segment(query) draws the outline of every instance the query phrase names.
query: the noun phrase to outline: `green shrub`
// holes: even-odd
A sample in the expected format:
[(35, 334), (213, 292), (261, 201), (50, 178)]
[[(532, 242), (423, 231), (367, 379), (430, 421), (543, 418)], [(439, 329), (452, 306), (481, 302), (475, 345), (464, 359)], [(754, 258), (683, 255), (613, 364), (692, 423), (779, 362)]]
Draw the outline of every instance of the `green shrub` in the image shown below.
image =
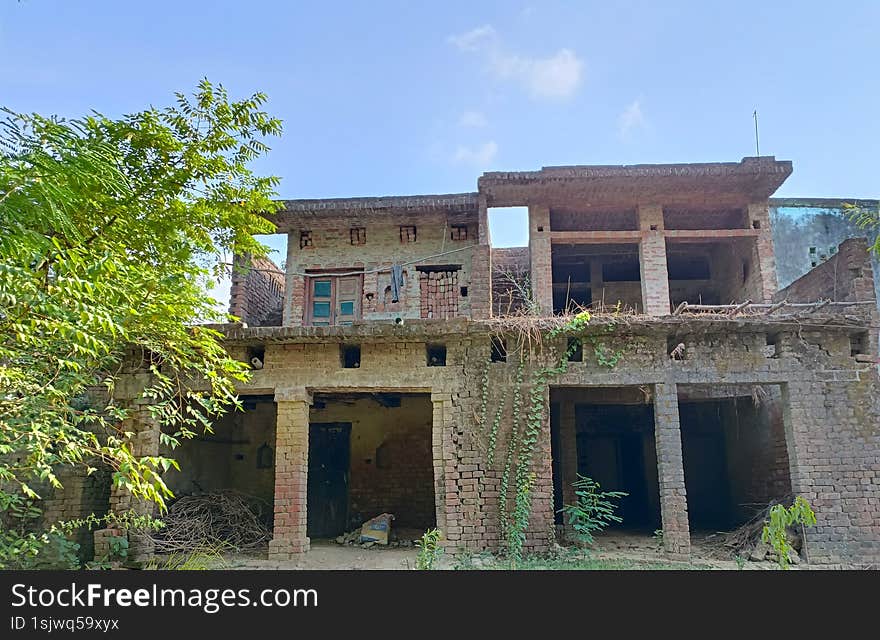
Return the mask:
[(419, 548), (419, 551), (416, 562), (416, 568), (419, 570), (432, 570), (440, 556), (442, 555), (443, 549), (439, 546), (439, 542), (442, 538), (442, 534), (438, 528), (427, 530), (416, 543)]
[(789, 555), (793, 548), (789, 542), (787, 532), (788, 528), (796, 524), (810, 526), (817, 524), (815, 514), (809, 504), (804, 498), (797, 496), (792, 506), (787, 508), (781, 504), (774, 505), (769, 512), (769, 520), (765, 522), (762, 534), (762, 541), (771, 545), (775, 551), (780, 568), (784, 570), (789, 568)]
[(573, 505), (567, 505), (561, 510), (568, 518), (568, 522), (574, 529), (581, 543), (590, 544), (594, 542), (593, 533), (602, 530), (611, 524), (622, 522), (622, 518), (614, 513), (617, 506), (614, 501), (629, 495), (624, 492), (614, 491), (606, 492), (600, 490), (600, 485), (590, 478), (578, 474), (577, 479), (573, 484), (578, 501)]

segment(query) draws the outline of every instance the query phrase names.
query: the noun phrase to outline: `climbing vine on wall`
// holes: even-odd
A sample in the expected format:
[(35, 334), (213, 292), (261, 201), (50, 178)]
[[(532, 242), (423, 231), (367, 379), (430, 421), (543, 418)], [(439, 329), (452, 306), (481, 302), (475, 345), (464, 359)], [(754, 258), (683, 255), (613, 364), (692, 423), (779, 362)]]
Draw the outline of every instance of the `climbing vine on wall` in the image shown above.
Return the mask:
[[(535, 449), (546, 421), (546, 395), (549, 382), (567, 371), (570, 359), (586, 339), (591, 344), (597, 364), (613, 369), (623, 356), (623, 351), (610, 348), (605, 341), (591, 334), (585, 335), (591, 320), (590, 312), (585, 311), (569, 318), (564, 324), (534, 333), (530, 329), (518, 331), (517, 348), (511, 351), (519, 355), (511, 387), (499, 386), (491, 424), (487, 422), (490, 412), (489, 360), (481, 378), (481, 407), (478, 421), (487, 441), (487, 463), (490, 468), (494, 465), (500, 429), (508, 400), (512, 396), (510, 423), (506, 453), (500, 479), (498, 504), (501, 534), (510, 567), (515, 569), (522, 559), (532, 506), (532, 491), (536, 476), (532, 469)], [(523, 389), (527, 361), (543, 361), (551, 364), (539, 367), (530, 374), (527, 389)], [(572, 337), (567, 347), (561, 355), (556, 347), (561, 337)], [(509, 510), (510, 491), (513, 487), (513, 509)], [(607, 333), (614, 330), (614, 324), (608, 324), (603, 328)]]

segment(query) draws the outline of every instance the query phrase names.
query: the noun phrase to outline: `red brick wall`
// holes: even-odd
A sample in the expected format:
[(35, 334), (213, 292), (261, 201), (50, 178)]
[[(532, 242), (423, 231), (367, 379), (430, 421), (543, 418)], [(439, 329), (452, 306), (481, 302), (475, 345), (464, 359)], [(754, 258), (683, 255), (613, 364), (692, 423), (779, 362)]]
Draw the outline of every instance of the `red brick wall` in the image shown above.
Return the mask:
[(811, 302), (823, 299), (830, 299), (836, 301), (867, 301), (875, 299), (873, 272), (866, 238), (851, 238), (840, 244), (836, 254), (810, 271), (787, 287), (776, 293), (774, 297), (776, 301), (787, 300), (791, 302)]
[(284, 276), (279, 267), (267, 258), (256, 258), (237, 256), (233, 270), (230, 292), (230, 314), (238, 317), (250, 326), (280, 326), (284, 289)]

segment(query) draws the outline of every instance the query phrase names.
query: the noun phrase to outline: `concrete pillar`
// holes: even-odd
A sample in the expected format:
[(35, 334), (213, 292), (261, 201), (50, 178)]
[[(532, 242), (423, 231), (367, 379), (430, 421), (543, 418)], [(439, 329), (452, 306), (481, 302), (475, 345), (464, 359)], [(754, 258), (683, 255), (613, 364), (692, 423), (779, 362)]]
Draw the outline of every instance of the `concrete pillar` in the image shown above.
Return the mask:
[(548, 316), (553, 314), (553, 303), (549, 206), (533, 205), (529, 207), (529, 239), (530, 261), (531, 285), (532, 295), (541, 315)]
[(677, 386), (673, 383), (662, 383), (654, 385), (655, 434), (664, 548), (668, 556), (676, 558), (687, 558), (690, 553), (689, 527), (678, 407)]
[(274, 520), (273, 537), (269, 544), (269, 559), (286, 560), (308, 551), (310, 542), (307, 536), (307, 506), (309, 413), (311, 398), (304, 388), (277, 390), (275, 397), (277, 408), (275, 461)]
[(638, 206), (639, 228), (641, 232), (639, 252), (643, 312), (647, 315), (660, 316), (670, 314), (670, 300), (665, 239), (663, 231), (663, 213), (661, 205)]
[(751, 228), (759, 230), (753, 254), (755, 262), (755, 269), (759, 275), (760, 281), (759, 287), (762, 299), (752, 301), (770, 303), (778, 288), (774, 248), (772, 239), (771, 226), (768, 203), (766, 201), (758, 204), (749, 204), (748, 209), (748, 223)]

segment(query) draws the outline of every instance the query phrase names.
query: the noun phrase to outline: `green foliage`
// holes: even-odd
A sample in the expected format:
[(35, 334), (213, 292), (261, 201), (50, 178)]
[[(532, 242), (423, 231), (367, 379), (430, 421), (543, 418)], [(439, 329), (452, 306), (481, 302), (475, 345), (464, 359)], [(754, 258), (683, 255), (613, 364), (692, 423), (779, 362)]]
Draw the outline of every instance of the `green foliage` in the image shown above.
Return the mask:
[(227, 543), (220, 542), (216, 543), (206, 543), (194, 549), (184, 552), (177, 552), (164, 556), (155, 556), (145, 564), (144, 569), (151, 570), (163, 570), (186, 571), (224, 569), (229, 566), (224, 554), (230, 551), (232, 546)]
[(734, 557), (738, 570), (742, 570), (745, 566), (748, 559), (744, 556), (738, 554), (734, 556)]
[(844, 215), (855, 223), (860, 228), (878, 233), (874, 243), (871, 247), (871, 251), (880, 256), (880, 207), (874, 208), (870, 208), (853, 203), (844, 203), (843, 207)]
[[(553, 344), (556, 339), (565, 336), (575, 336), (561, 356), (554, 346), (550, 348), (550, 357), (555, 359), (554, 364), (536, 369), (529, 381), (527, 395), (524, 403), (523, 388), (526, 360), (533, 355), (531, 339), (522, 339), (518, 350), (519, 360), (513, 382), (511, 420), (507, 449), (499, 485), (499, 516), (501, 531), (505, 542), (508, 567), (514, 569), (521, 565), (531, 511), (532, 488), (535, 478), (532, 468), (534, 449), (546, 424), (546, 392), (549, 381), (568, 371), (569, 359), (580, 346), (584, 338), (592, 343), (598, 364), (613, 368), (623, 356), (623, 351), (611, 351), (593, 335), (584, 335), (593, 317), (587, 310), (570, 318), (565, 324), (549, 329), (536, 344)], [(500, 425), (509, 395), (504, 393), (497, 401), (493, 421), (488, 432), (487, 463), (491, 466), (494, 462)], [(488, 362), (481, 383), (481, 408), (477, 421), (484, 430), (488, 417), (489, 383), (488, 385)], [(513, 486), (513, 511), (509, 512), (509, 494)], [(610, 333), (615, 329), (614, 324), (606, 324), (603, 331)]]
[(427, 530), (416, 543), (419, 548), (418, 555), (416, 561), (416, 569), (421, 570), (433, 570), (436, 563), (442, 554), (443, 550), (439, 543), (442, 538), (442, 533), (438, 528)]
[(812, 526), (816, 524), (816, 516), (808, 502), (798, 495), (791, 506), (787, 508), (781, 504), (774, 505), (769, 512), (769, 520), (765, 522), (762, 532), (762, 541), (771, 545), (776, 553), (777, 561), (781, 569), (785, 570), (789, 568), (789, 554), (793, 550), (788, 539), (788, 528), (794, 525)]
[(662, 528), (654, 530), (652, 537), (656, 545), (658, 550), (662, 550), (664, 545), (664, 533)]
[(614, 513), (617, 505), (613, 502), (629, 494), (624, 492), (610, 491), (600, 491), (600, 485), (590, 478), (578, 474), (577, 479), (573, 484), (578, 501), (573, 505), (567, 505), (561, 510), (568, 518), (569, 524), (573, 526), (579, 540), (586, 544), (592, 544), (594, 540), (593, 533), (602, 530), (611, 524), (622, 522), (622, 518)]
[[(178, 94), (174, 107), (152, 108), (113, 120), (97, 113), (70, 121), (8, 111), (0, 124), (0, 487), (0, 504), (18, 497), (36, 499), (61, 486), (60, 468), (93, 472), (99, 464), (110, 467), (114, 484), (163, 507), (171, 493), (160, 475), (177, 464), (166, 457), (138, 455), (133, 444), (129, 410), (112, 399), (120, 373), (142, 371), (147, 385), (139, 397), (151, 401), (150, 415), (163, 429), (162, 443), (174, 448), (181, 439), (209, 429), (213, 419), (237, 404), (235, 384), (248, 378), (247, 366), (228, 357), (215, 330), (196, 323), (225, 320), (206, 290), (224, 267), (223, 256), (231, 251), (265, 253), (252, 234), (271, 232), (275, 226), (257, 214), (277, 209), (272, 199), (278, 178), (256, 176), (246, 165), (268, 150), (261, 138), (280, 134), (281, 122), (262, 111), (263, 93), (232, 102), (223, 88), (202, 80), (193, 98)], [(196, 380), (208, 380), (207, 387), (195, 386)], [(5, 550), (18, 554), (14, 543)]]

